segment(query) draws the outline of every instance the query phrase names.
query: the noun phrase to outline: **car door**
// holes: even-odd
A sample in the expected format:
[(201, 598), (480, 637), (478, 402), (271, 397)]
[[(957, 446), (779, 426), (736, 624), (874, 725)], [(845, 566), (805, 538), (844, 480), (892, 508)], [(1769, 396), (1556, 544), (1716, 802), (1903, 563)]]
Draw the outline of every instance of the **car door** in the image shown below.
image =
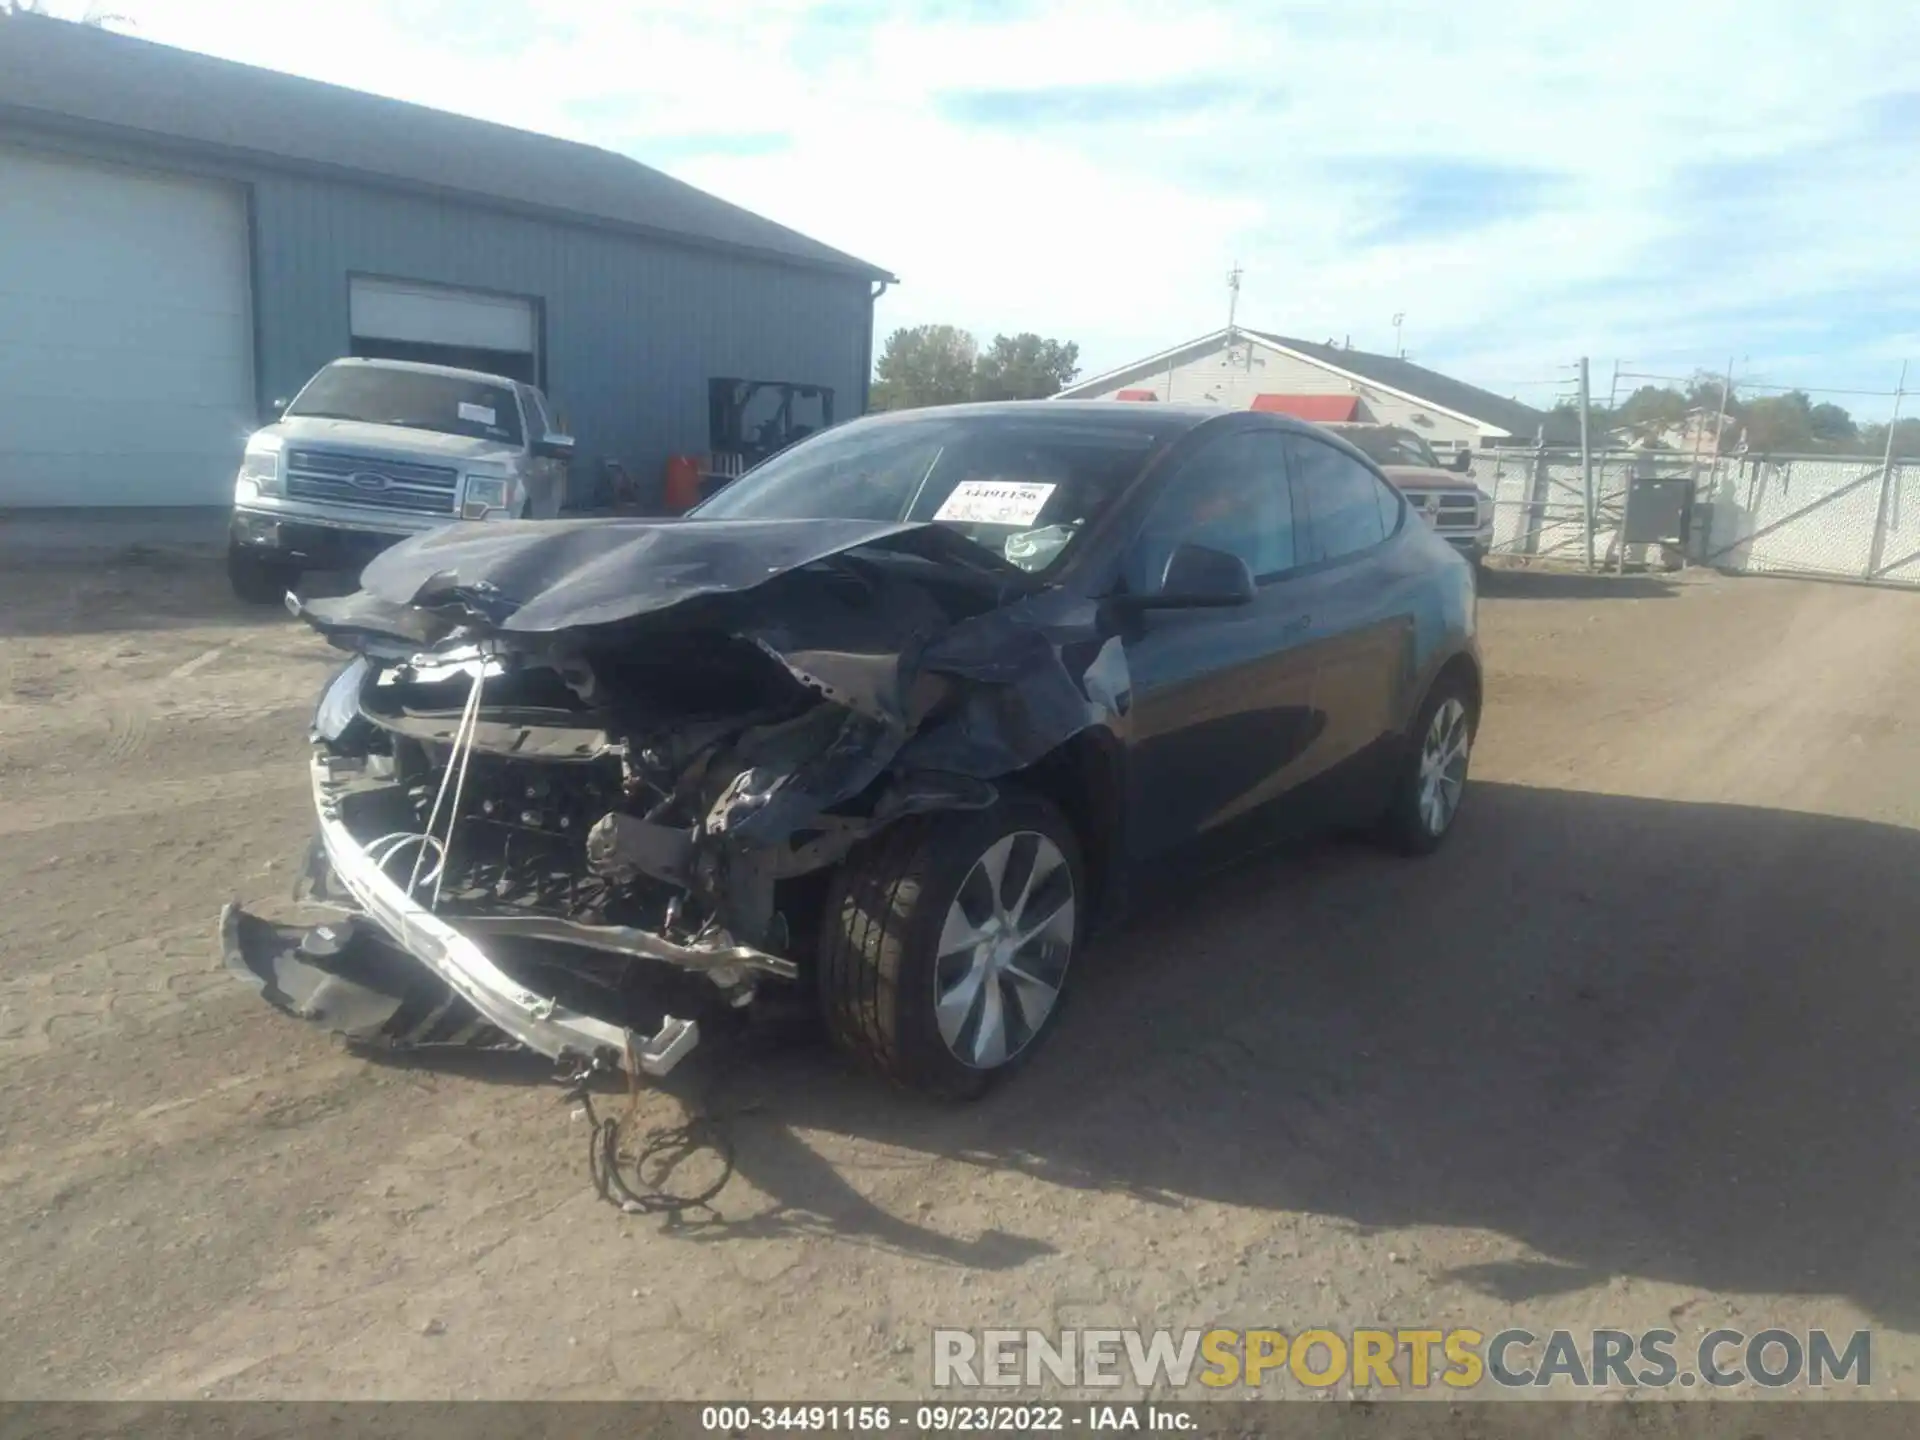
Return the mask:
[(1393, 488), (1373, 469), (1344, 450), (1310, 435), (1295, 432), (1287, 437), (1299, 564), (1293, 585), (1302, 617), (1302, 654), (1311, 661), (1313, 709), (1325, 717), (1325, 726), (1298, 765), (1302, 801), (1318, 804), (1327, 813), (1301, 817), (1306, 824), (1343, 819), (1368, 810), (1399, 720), (1400, 700), (1414, 661), (1418, 562), (1401, 542), (1404, 525), (1418, 523)]
[(543, 394), (536, 386), (522, 385), (520, 389), (526, 426), (526, 440), (530, 458), (529, 473), (531, 478), (528, 514), (534, 518), (553, 518), (558, 516), (564, 503), (567, 478), (566, 462), (557, 458), (540, 455), (536, 448), (546, 435), (554, 431), (554, 425)]
[(1134, 597), (1155, 594), (1174, 548), (1184, 542), (1204, 545), (1242, 557), (1256, 579), (1256, 596), (1246, 605), (1198, 609), (1128, 609), (1123, 638), (1132, 689), (1128, 774), (1128, 848), (1136, 865), (1182, 852), (1203, 861), (1241, 851), (1289, 784), (1296, 759), (1311, 743), (1317, 723), (1312, 713), (1312, 673), (1293, 648), (1302, 635), (1300, 607), (1283, 579), (1294, 567), (1293, 512), (1282, 432), (1263, 428), (1229, 432), (1206, 444), (1166, 481), (1122, 559), (1122, 588)]

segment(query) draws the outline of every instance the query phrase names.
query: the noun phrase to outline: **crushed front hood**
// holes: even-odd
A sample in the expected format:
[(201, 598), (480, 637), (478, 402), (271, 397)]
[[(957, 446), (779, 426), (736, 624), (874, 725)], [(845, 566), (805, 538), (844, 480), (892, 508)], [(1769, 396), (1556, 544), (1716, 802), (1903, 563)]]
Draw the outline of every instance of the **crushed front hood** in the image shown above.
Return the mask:
[[(750, 591), (782, 575), (852, 550), (875, 546), (910, 552), (978, 571), (996, 570), (991, 554), (941, 526), (841, 519), (739, 520), (582, 519), (578, 520), (455, 523), (403, 542), (379, 555), (362, 573), (360, 595), (310, 602), (303, 610), (320, 624), (353, 627), (383, 607), (465, 607), (501, 633), (541, 633), (634, 619), (700, 597)], [(1008, 583), (1027, 588), (1023, 573), (1008, 564), (1000, 567)]]
[[(359, 592), (297, 603), (297, 613), (341, 647), (391, 659), (492, 636), (523, 653), (574, 653), (591, 644), (644, 651), (664, 625), (679, 630), (677, 607), (709, 600), (689, 623), (746, 641), (780, 664), (841, 714), (845, 731), (803, 763), (791, 756), (773, 786), (790, 795), (738, 829), (764, 841), (795, 827), (804, 815), (852, 795), (885, 771), (942, 773), (989, 780), (1027, 766), (1085, 728), (1124, 729), (1131, 688), (1118, 638), (1098, 603), (1053, 589), (942, 525), (839, 519), (737, 520), (586, 519), (450, 525), (394, 546), (365, 567)], [(848, 587), (819, 562), (854, 551), (891, 553), (932, 563), (925, 572), (893, 564)], [(963, 578), (973, 598), (962, 615), (946, 611), (923, 582), (934, 575)]]

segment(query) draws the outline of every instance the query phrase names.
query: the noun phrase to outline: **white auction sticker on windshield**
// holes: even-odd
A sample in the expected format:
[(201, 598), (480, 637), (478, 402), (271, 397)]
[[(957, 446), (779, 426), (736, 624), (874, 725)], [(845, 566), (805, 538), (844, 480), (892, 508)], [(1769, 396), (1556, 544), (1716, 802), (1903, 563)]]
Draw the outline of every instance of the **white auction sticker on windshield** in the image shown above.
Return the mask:
[(495, 408), (461, 401), (458, 405), (458, 416), (461, 421), (492, 427), (497, 425), (497, 414)]
[(934, 516), (935, 521), (1011, 525), (1029, 525), (1035, 520), (1056, 488), (1054, 483), (993, 481), (965, 481), (955, 487)]

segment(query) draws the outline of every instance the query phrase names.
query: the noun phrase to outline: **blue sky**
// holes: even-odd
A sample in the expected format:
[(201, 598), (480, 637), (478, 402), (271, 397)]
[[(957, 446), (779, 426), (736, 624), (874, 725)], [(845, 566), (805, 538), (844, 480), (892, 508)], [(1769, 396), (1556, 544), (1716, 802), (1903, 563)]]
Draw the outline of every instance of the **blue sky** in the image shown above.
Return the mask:
[[(1240, 317), (1256, 328), (1389, 349), (1397, 311), (1413, 358), (1525, 400), (1551, 401), (1583, 352), (1604, 384), (1613, 367), (1674, 374), (1726, 365), (1773, 383), (1890, 391), (1902, 359), (1920, 355), (1920, 10), (1894, 3), (1476, 3), (1141, 3), (1137, 0), (739, 0), (616, 7), (576, 0), (513, 7), (488, 0), (333, 0), (325, 6), (197, 0), (114, 0), (133, 34), (614, 148), (895, 271), (903, 282), (880, 302), (878, 328), (945, 320), (982, 335), (1029, 329), (1079, 342), (1088, 372), (1114, 367), (1224, 323), (1227, 270), (1244, 267)], [(1862, 416), (1885, 412), (1888, 400), (1838, 397)]]

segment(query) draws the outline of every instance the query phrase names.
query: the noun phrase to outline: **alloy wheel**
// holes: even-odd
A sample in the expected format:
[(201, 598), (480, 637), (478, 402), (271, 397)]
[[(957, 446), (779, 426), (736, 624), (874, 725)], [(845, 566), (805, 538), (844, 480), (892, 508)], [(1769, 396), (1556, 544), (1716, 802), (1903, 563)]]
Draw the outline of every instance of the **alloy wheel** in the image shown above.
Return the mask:
[(1456, 815), (1466, 779), (1472, 735), (1466, 707), (1459, 699), (1450, 696), (1436, 709), (1422, 743), (1419, 773), (1419, 816), (1428, 834), (1437, 837), (1445, 833)]
[(1072, 869), (1057, 843), (1036, 831), (1020, 831), (999, 838), (971, 867), (946, 915), (935, 961), (935, 1013), (941, 1036), (956, 1059), (974, 1069), (995, 1069), (1009, 1062), (1031, 1043), (1057, 1005), (1076, 939), (1077, 910)]

